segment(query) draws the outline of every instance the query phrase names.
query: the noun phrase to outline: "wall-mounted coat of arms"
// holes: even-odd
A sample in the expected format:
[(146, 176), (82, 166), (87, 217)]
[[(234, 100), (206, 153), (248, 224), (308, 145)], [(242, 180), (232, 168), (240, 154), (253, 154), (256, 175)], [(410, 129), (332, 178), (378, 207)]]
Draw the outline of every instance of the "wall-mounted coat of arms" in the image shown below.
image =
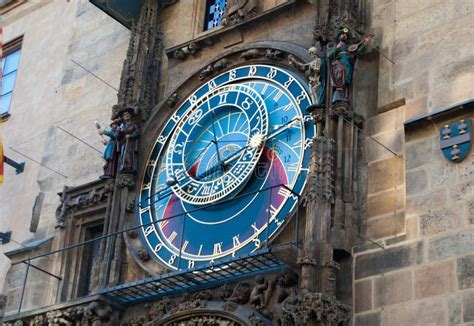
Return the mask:
[(456, 163), (460, 162), (467, 157), (471, 149), (472, 127), (472, 123), (471, 119), (464, 118), (446, 125), (440, 129), (440, 147), (442, 151), (444, 156), (449, 160)]

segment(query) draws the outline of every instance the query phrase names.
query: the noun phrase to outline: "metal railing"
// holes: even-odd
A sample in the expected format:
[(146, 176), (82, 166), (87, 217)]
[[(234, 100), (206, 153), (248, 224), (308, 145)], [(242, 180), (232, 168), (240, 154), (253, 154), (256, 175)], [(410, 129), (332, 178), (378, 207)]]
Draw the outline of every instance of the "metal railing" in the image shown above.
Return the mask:
[[(181, 267), (182, 251), (182, 244), (183, 240), (187, 214), (205, 209), (213, 206), (225, 204), (246, 197), (267, 191), (269, 192), (267, 207), (265, 211), (267, 215), (265, 240), (260, 245), (256, 252), (265, 250), (265, 255), (272, 247), (288, 245), (299, 248), (299, 215), (300, 195), (296, 193), (284, 184), (280, 184), (259, 190), (241, 194), (229, 199), (201, 207), (179, 214), (174, 215), (148, 223), (138, 225), (100, 236), (93, 239), (83, 241), (44, 253), (35, 255), (11, 264), (14, 266), (22, 263), (27, 265), (22, 288), (18, 310), (18, 314), (21, 313), (24, 300), (26, 286), (30, 270), (32, 268), (58, 280), (58, 282), (66, 282), (73, 287), (79, 285), (69, 281), (62, 275), (57, 275), (32, 263), (32, 261), (45, 257), (50, 258), (49, 256), (60, 253), (63, 253), (89, 245), (97, 241), (106, 241), (129, 232), (138, 230), (152, 225), (156, 225), (163, 221), (183, 217), (184, 214), (180, 243), (181, 242), (178, 259), (178, 270), (170, 273), (174, 275), (180, 272), (187, 272), (196, 270), (212, 272), (214, 268), (213, 264), (195, 269)], [(296, 199), (293, 211), (285, 217), (284, 224), (288, 224), (290, 220), (295, 219), (294, 239), (285, 242), (274, 244), (270, 244), (273, 234), (270, 234), (269, 227), (271, 220), (271, 214), (270, 205), (272, 202), (272, 192), (278, 188), (284, 188)], [(90, 293), (84, 296), (90, 296), (103, 293), (108, 284), (108, 276), (111, 270), (110, 263), (112, 255), (113, 246), (109, 244), (108, 249), (106, 262), (107, 266), (105, 271), (107, 280), (104, 285), (94, 292)], [(222, 258), (216, 262), (217, 264), (222, 260), (228, 263), (242, 259), (248, 259), (248, 254), (243, 257), (237, 256), (230, 259), (232, 260)], [(69, 301), (61, 301), (58, 293), (56, 296), (56, 303)], [(67, 273), (67, 268), (60, 268), (65, 273)], [(285, 226), (282, 224), (277, 230)], [(207, 286), (212, 286), (209, 282)], [(141, 282), (142, 280), (135, 282)], [(60, 288), (58, 283), (58, 289)]]

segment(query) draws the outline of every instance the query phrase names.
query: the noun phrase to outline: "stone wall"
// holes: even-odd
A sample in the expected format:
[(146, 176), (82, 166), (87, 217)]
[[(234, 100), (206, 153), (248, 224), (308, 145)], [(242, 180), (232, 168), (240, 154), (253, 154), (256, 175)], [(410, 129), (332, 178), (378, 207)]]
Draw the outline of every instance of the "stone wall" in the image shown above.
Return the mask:
[[(98, 120), (107, 127), (111, 112), (111, 106), (115, 103), (122, 65), (128, 44), (129, 31), (86, 0), (71, 1), (32, 1), (21, 5), (2, 16), (3, 44), (23, 34), (21, 58), (8, 120), (2, 124), (3, 144), (6, 155), (15, 160), (26, 162), (25, 172), (16, 176), (13, 168), (5, 165), (5, 182), (0, 188), (0, 231), (12, 230), (13, 241), (0, 247), (2, 253), (18, 247), (20, 242), (44, 238), (54, 232), (55, 212), (59, 204), (58, 192), (63, 190), (64, 185), (75, 186), (98, 178), (102, 171), (102, 161), (100, 153), (68, 135), (60, 127), (102, 151), (102, 145), (93, 124), (94, 120)], [(36, 196), (40, 191), (45, 194), (37, 232), (32, 234), (29, 230), (32, 209)], [(6, 274), (9, 268), (9, 260), (2, 254), (0, 258), (0, 289), (3, 289)], [(34, 277), (38, 283), (52, 281), (36, 271)], [(47, 304), (38, 297), (26, 308)], [(111, 85), (105, 84), (77, 65), (73, 60)], [(12, 150), (20, 152), (47, 167), (43, 167)], [(22, 270), (12, 274), (21, 278)], [(21, 264), (17, 269), (25, 269)], [(52, 172), (49, 168), (59, 173)]]
[(439, 148), (439, 130), (442, 124), (449, 123), (454, 117), (404, 129), (405, 120), (466, 101), (473, 96), (471, 84), (474, 77), (472, 65), (465, 63), (474, 61), (472, 42), (466, 42), (467, 30), (472, 29), (473, 5), (471, 1), (373, 1), (372, 24), (380, 50), (378, 93), (378, 113), (366, 121), (366, 152), (368, 164), (368, 191), (365, 236), (381, 245), (384, 249), (369, 241), (354, 250), (354, 307), (356, 325), (449, 325), (473, 322), (472, 290), (474, 242), (471, 213), (474, 197), (472, 190), (474, 155), (458, 164), (447, 161)]
[[(363, 247), (355, 250), (354, 282), (354, 307), (356, 315), (356, 325), (455, 325), (474, 321), (474, 268), (474, 233), (473, 218), (474, 196), (473, 190), (474, 176), (474, 158), (473, 154), (460, 163), (453, 163), (444, 158), (439, 148), (439, 129), (445, 124), (460, 117), (474, 117), (472, 110), (440, 121), (415, 125), (406, 129), (406, 208), (405, 208), (407, 231), (402, 237), (388, 238), (381, 242), (385, 249), (380, 249), (373, 245)], [(392, 218), (387, 218), (386, 224), (395, 223)]]

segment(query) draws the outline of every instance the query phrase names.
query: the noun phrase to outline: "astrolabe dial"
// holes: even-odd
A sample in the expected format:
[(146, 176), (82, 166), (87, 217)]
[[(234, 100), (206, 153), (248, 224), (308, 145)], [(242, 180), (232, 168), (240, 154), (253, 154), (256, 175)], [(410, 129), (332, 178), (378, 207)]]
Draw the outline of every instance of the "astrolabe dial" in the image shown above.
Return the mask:
[(183, 269), (209, 266), (229, 257), (241, 257), (258, 250), (283, 227), (294, 211), (305, 184), (309, 165), (311, 141), (315, 134), (315, 126), (310, 116), (305, 110), (311, 103), (307, 84), (293, 70), (267, 65), (247, 65), (226, 71), (200, 86), (181, 103), (159, 134), (150, 154), (137, 200), (137, 222), (140, 228), (143, 241), (154, 260), (171, 269)]
[(171, 188), (174, 194), (187, 203), (198, 205), (204, 205), (214, 203), (229, 196), (242, 188), (252, 173), (263, 151), (263, 146), (255, 146), (255, 140), (259, 138), (263, 142), (263, 137), (268, 131), (268, 114), (262, 97), (250, 87), (242, 85), (227, 85), (215, 89), (198, 100), (185, 114), (179, 122), (170, 140), (170, 144), (166, 156), (166, 168), (170, 181)]

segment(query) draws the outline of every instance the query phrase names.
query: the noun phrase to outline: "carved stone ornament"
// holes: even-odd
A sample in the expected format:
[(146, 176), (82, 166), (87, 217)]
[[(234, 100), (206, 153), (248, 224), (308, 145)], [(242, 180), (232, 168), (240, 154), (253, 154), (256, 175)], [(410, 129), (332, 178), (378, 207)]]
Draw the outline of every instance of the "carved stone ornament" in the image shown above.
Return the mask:
[(168, 107), (173, 108), (175, 107), (178, 102), (179, 102), (181, 98), (178, 93), (174, 93), (167, 99), (167, 103)]
[(319, 293), (309, 293), (290, 296), (282, 303), (283, 315), (280, 321), (280, 325), (311, 325), (316, 322), (320, 322), (324, 325), (340, 325), (340, 323), (349, 323), (351, 316), (351, 309), (350, 307), (339, 302), (335, 298)]
[(236, 24), (248, 19), (251, 17), (256, 15), (258, 2), (257, 0), (228, 0), (224, 13), (222, 17), (222, 25), (227, 26)]
[(334, 162), (334, 151), (335, 141), (331, 138), (321, 136), (314, 139), (311, 157), (311, 161), (310, 172), (308, 178), (308, 185), (305, 194), (305, 205), (324, 199), (332, 203), (334, 202), (335, 193), (334, 192), (334, 173), (332, 169)]
[(127, 187), (128, 188), (134, 188), (135, 186), (135, 176), (132, 174), (120, 174), (118, 178), (118, 185), (123, 188)]
[(140, 260), (144, 262), (148, 262), (151, 258), (146, 249), (145, 248), (141, 248), (138, 252), (138, 256)]
[(152, 108), (158, 103), (158, 86), (160, 78), (160, 72), (162, 56), (162, 36), (160, 32), (158, 15), (160, 11), (167, 3), (174, 2), (170, 0), (162, 1), (155, 1), (145, 0), (142, 8), (139, 20), (132, 28), (127, 54), (123, 66), (118, 97), (118, 104), (112, 108), (112, 119), (116, 119), (123, 111), (131, 107), (135, 110), (134, 114), (140, 114), (142, 121), (146, 121), (150, 115)]
[[(113, 183), (109, 182), (99, 182), (96, 187), (85, 188), (83, 191), (76, 191), (79, 189), (65, 186), (63, 191), (57, 194), (60, 196), (60, 203), (56, 210), (56, 228), (64, 228), (68, 213), (73, 209), (83, 209), (97, 205), (106, 202), (110, 192), (113, 192)], [(78, 194), (73, 194), (76, 192), (81, 192)]]
[(250, 49), (241, 53), (240, 58), (246, 60), (257, 59), (262, 57), (266, 54), (261, 50), (263, 49)]
[(209, 65), (204, 69), (200, 72), (199, 79), (202, 80), (224, 69), (228, 66), (230, 62), (228, 59), (224, 58), (219, 60), (214, 63)]
[[(34, 316), (28, 324), (31, 325), (46, 326), (46, 325), (50, 326), (69, 325), (99, 326), (107, 324), (113, 320), (113, 310), (111, 306), (101, 301), (92, 301), (87, 305), (83, 305), (57, 310), (49, 311), (45, 313)], [(18, 320), (13, 323), (6, 323), (6, 325), (22, 325), (25, 323), (21, 320)]]
[(183, 60), (187, 58), (188, 56), (196, 53), (200, 48), (197, 43), (191, 43), (181, 48), (174, 51), (173, 56), (177, 59)]

